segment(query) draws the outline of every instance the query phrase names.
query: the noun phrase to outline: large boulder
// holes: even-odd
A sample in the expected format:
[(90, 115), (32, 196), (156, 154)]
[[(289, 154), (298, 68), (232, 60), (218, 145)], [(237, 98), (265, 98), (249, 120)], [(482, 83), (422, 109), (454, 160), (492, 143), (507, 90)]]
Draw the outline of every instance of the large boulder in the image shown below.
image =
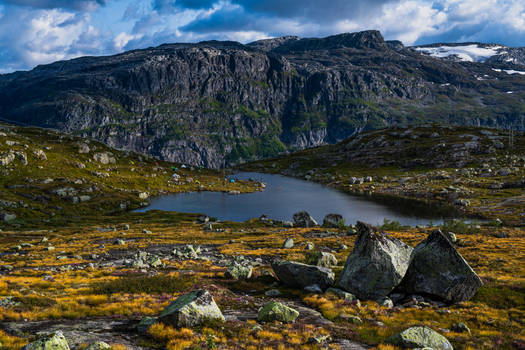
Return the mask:
[(308, 265), (302, 263), (290, 261), (273, 261), (272, 267), (279, 280), (283, 283), (292, 287), (302, 288), (317, 284), (323, 291), (334, 283), (335, 275), (330, 269), (316, 266)]
[(178, 328), (183, 327), (192, 327), (200, 324), (208, 320), (225, 320), (220, 309), (219, 309), (212, 296), (207, 290), (197, 290), (181, 296), (174, 301), (163, 310), (157, 320), (165, 324), (171, 325)]
[(430, 328), (423, 326), (415, 326), (407, 329), (386, 339), (386, 343), (410, 349), (417, 348), (430, 348), (434, 350), (453, 350), (453, 348), (449, 341), (443, 336)]
[(410, 265), (400, 288), (411, 294), (425, 294), (435, 296), (448, 302), (454, 303), (469, 300), (477, 291), (483, 283), (478, 276), (455, 248), (448, 238), (440, 231), (440, 230), (436, 230), (429, 235), (425, 240), (416, 246), (412, 253)]
[(70, 350), (68, 343), (66, 339), (61, 331), (57, 331), (53, 333), (43, 336), (37, 340), (26, 345), (22, 350)]
[(258, 314), (258, 321), (265, 322), (279, 321), (282, 322), (294, 322), (297, 318), (299, 316), (299, 312), (294, 309), (287, 306), (279, 302), (272, 301), (268, 303), (262, 307)]
[(323, 222), (323, 226), (325, 227), (338, 228), (344, 225), (345, 223), (344, 218), (339, 214), (327, 214), (324, 218)]
[(302, 227), (306, 228), (318, 226), (318, 224), (313, 217), (311, 217), (309, 213), (305, 211), (301, 211), (301, 212), (296, 213), (293, 215), (294, 225), (296, 227)]
[(377, 229), (365, 223), (357, 222), (358, 236), (356, 240), (354, 249), (347, 260), (337, 285), (341, 288), (354, 294), (361, 299), (367, 299), (376, 300), (389, 294), (402, 280), (406, 272), (409, 265), (412, 248), (396, 238), (390, 237), (385, 234), (377, 232)]

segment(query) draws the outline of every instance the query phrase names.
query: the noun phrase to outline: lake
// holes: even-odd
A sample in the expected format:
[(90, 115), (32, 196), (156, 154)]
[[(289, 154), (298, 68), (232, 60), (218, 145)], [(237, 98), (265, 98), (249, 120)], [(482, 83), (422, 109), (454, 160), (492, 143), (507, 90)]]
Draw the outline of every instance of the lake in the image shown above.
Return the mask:
[(244, 172), (229, 176), (233, 178), (246, 180), (250, 178), (266, 183), (266, 190), (259, 192), (235, 195), (219, 192), (193, 192), (160, 196), (151, 199), (151, 204), (147, 207), (135, 211), (142, 212), (154, 209), (158, 210), (205, 214), (223, 221), (235, 221), (240, 222), (266, 214), (271, 219), (292, 221), (293, 214), (304, 209), (321, 224), (325, 215), (331, 213), (341, 214), (345, 219), (346, 224), (353, 224), (358, 220), (377, 225), (383, 223), (385, 219), (399, 222), (404, 225), (427, 225), (431, 220), (435, 223), (440, 223), (445, 219), (452, 217), (450, 210), (445, 210), (427, 205), (419, 202), (382, 197), (351, 195), (321, 184), (280, 175)]

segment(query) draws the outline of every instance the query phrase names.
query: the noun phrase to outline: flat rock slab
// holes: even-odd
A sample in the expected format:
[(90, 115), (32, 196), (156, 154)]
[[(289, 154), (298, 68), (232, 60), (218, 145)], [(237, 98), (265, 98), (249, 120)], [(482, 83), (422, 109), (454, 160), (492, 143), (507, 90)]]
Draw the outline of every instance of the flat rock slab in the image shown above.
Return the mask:
[(9, 334), (23, 337), (28, 334), (35, 335), (42, 335), (61, 330), (66, 338), (71, 349), (76, 349), (81, 344), (85, 343), (90, 344), (98, 341), (102, 341), (111, 344), (123, 344), (131, 350), (143, 350), (150, 349), (138, 345), (140, 340), (135, 330), (135, 321), (109, 319), (105, 318), (104, 319), (60, 320), (44, 321), (22, 322), (2, 322), (0, 328)]

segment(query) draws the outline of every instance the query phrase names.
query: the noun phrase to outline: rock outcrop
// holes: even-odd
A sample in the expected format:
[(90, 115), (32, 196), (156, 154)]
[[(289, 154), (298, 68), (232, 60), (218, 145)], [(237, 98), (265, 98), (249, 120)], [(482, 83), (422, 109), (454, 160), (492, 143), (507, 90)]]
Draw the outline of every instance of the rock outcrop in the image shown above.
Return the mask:
[(356, 295), (359, 299), (369, 299), (376, 300), (389, 294), (402, 280), (409, 265), (412, 248), (399, 240), (382, 233), (377, 232), (377, 229), (365, 223), (358, 222), (358, 236), (356, 240), (354, 249), (348, 258), (337, 285), (341, 288)]
[(425, 240), (416, 246), (412, 253), (410, 264), (405, 277), (400, 287), (408, 293), (430, 295), (444, 300), (453, 303), (469, 300), (483, 284), (481, 280), (455, 248), (448, 238), (440, 231), (440, 230), (436, 230), (429, 235)]

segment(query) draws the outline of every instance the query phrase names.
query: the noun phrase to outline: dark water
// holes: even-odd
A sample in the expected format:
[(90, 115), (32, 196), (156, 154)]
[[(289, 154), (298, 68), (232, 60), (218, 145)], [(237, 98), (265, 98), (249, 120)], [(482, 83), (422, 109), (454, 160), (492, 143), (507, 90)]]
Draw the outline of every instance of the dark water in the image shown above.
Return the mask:
[(143, 212), (153, 209), (171, 211), (194, 213), (202, 213), (221, 220), (236, 221), (244, 221), (248, 219), (258, 217), (264, 214), (273, 219), (292, 221), (293, 214), (301, 210), (306, 210), (321, 224), (325, 215), (329, 213), (338, 213), (343, 215), (347, 224), (352, 224), (358, 220), (374, 224), (382, 224), (385, 219), (398, 221), (404, 225), (420, 225), (427, 224), (431, 220), (435, 223), (441, 223), (443, 219), (451, 217), (451, 213), (443, 210), (412, 201), (404, 201), (386, 197), (369, 197), (350, 195), (319, 184), (298, 179), (278, 175), (255, 173), (239, 173), (232, 177), (239, 179), (246, 179), (251, 178), (266, 183), (266, 189), (261, 192), (237, 195), (217, 192), (194, 192), (162, 196), (151, 199), (151, 206), (136, 211)]

